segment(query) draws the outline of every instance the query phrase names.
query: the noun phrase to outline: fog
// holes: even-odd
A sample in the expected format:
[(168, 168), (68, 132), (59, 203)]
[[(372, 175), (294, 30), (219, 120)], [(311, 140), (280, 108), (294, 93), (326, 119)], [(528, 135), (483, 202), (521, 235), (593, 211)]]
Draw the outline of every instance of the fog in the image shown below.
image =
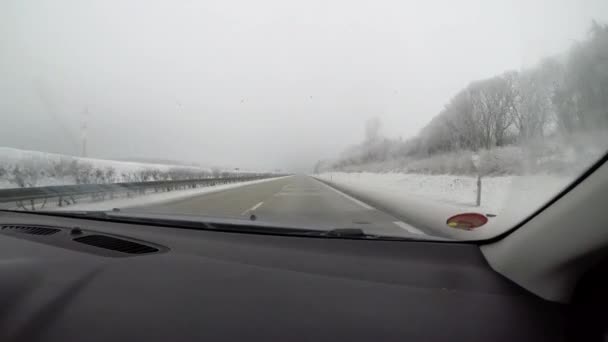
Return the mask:
[(413, 1), (171, 1), (3, 0), (0, 4), (0, 146), (81, 155), (83, 127), (86, 122), (86, 154), (91, 157), (117, 159), (159, 159), (253, 169), (310, 170), (317, 160), (331, 157), (363, 138), (365, 120), (378, 116), (383, 121), (383, 135), (410, 138), (434, 117), (454, 94), (471, 81), (535, 64), (543, 57), (563, 53), (572, 42), (583, 38), (592, 19), (608, 22), (608, 1), (587, 1)]

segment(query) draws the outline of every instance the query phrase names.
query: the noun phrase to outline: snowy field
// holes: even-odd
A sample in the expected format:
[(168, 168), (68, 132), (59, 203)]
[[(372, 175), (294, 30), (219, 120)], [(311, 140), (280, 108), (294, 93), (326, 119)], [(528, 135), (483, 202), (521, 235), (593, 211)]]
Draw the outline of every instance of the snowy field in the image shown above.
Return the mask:
[[(100, 183), (108, 183), (181, 179), (213, 177), (231, 175), (235, 173), (227, 170), (213, 169), (180, 165), (154, 164), (74, 157), (66, 155), (16, 149), (12, 148), (0, 147), (0, 188), (12, 188), (42, 186)], [(249, 174), (255, 172), (247, 171), (237, 171), (241, 174)]]
[[(437, 175), (394, 173), (354, 173), (330, 172), (315, 176), (351, 194), (369, 204), (378, 206), (389, 211), (413, 226), (421, 228), (432, 234), (464, 239), (489, 237), (500, 231), (514, 225), (531, 214), (565, 188), (574, 179), (570, 177), (547, 175), (483, 177), (482, 182), (481, 207), (476, 207), (476, 178), (468, 176)], [(488, 224), (475, 231), (463, 231), (447, 227), (445, 222), (450, 216), (466, 212), (474, 212), (497, 215)]]
[[(234, 176), (235, 172), (218, 169), (212, 169), (189, 166), (130, 162), (76, 157), (64, 155), (0, 147), (0, 189), (25, 187), (98, 183), (102, 184), (124, 182), (166, 180)], [(268, 181), (269, 179), (258, 180), (227, 184), (184, 190), (159, 193), (152, 193), (136, 196), (131, 193), (129, 198), (124, 194), (116, 194), (114, 199), (102, 201), (92, 200), (88, 195), (78, 199), (78, 204), (62, 207), (53, 207), (56, 201), (51, 201), (45, 206), (45, 210), (105, 210), (155, 204), (228, 189), (261, 182)], [(13, 209), (15, 203), (6, 203), (2, 208)], [(246, 171), (237, 171), (242, 175), (252, 175), (256, 172)]]

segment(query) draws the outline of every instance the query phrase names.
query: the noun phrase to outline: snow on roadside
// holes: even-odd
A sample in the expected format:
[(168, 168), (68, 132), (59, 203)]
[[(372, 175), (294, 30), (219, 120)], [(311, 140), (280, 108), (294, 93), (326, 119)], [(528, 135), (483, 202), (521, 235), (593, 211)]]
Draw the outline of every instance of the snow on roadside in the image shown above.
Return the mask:
[(48, 210), (61, 211), (73, 211), (100, 210), (104, 211), (116, 208), (130, 208), (137, 207), (160, 204), (177, 200), (181, 200), (197, 196), (245, 186), (255, 184), (266, 182), (279, 179), (284, 177), (278, 177), (244, 182), (225, 184), (200, 188), (177, 191), (149, 194), (135, 197), (85, 203), (62, 207), (56, 207)]
[[(480, 208), (475, 206), (476, 196), (476, 177), (463, 176), (392, 173), (352, 173), (330, 172), (316, 176), (335, 185), (354, 192), (368, 200), (379, 201), (394, 208), (402, 219), (408, 223), (421, 225), (443, 235), (462, 239), (488, 237), (500, 233), (499, 229), (507, 229), (530, 215), (566, 187), (573, 179), (561, 176), (547, 175), (486, 177), (482, 179), (482, 195)], [(489, 224), (475, 231), (456, 231), (444, 224), (451, 215), (464, 212), (476, 212), (498, 215)]]
[[(353, 173), (332, 172), (319, 175), (321, 179), (338, 181), (345, 184), (353, 183), (361, 183), (388, 191), (405, 193), (458, 206), (475, 208), (477, 185), (477, 178), (470, 176), (437, 175), (394, 173), (371, 173), (367, 172)], [(509, 176), (487, 177), (482, 178), (482, 204), (480, 209), (489, 213), (497, 213), (501, 211), (509, 198), (516, 197), (526, 198), (534, 202), (545, 201), (565, 187), (572, 180), (568, 178), (551, 175), (536, 175), (532, 176)]]
[[(98, 183), (110, 183), (140, 181), (182, 179), (192, 178), (211, 177), (216, 173), (232, 175), (233, 171), (192, 166), (144, 163), (79, 157), (36, 151), (23, 150), (5, 147), (0, 147), (0, 189), (10, 188)], [(256, 173), (251, 171), (239, 170), (238, 174), (247, 174)]]

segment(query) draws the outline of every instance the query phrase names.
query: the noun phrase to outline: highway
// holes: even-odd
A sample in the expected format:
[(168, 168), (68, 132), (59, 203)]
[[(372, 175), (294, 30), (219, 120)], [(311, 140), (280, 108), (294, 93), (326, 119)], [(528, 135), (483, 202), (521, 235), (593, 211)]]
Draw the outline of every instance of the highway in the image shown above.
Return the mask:
[(282, 223), (308, 227), (314, 229), (359, 228), (369, 234), (409, 237), (423, 237), (423, 232), (390, 215), (375, 209), (311, 177), (298, 175), (239, 187), (160, 204), (151, 205), (135, 208), (140, 212), (210, 216), (214, 217), (248, 219), (253, 213), (259, 222)]

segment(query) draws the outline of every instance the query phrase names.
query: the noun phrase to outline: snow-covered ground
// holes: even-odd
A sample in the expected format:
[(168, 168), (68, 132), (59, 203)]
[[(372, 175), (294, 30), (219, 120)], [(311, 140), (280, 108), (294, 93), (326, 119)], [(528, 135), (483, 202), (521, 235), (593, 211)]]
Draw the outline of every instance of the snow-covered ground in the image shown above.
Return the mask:
[[(477, 151), (457, 150), (453, 152), (411, 155), (398, 152), (401, 141), (382, 140), (375, 145), (369, 142), (356, 146), (336, 160), (317, 163), (316, 171), (320, 172), (319, 178), (328, 181), (368, 203), (374, 203), (411, 224), (431, 233), (463, 239), (490, 237), (514, 226), (550, 200), (608, 151), (608, 135), (604, 129), (568, 134), (555, 134), (510, 145)], [(476, 212), (495, 215), (488, 224), (472, 232), (447, 228), (446, 221), (450, 216), (465, 212)], [(476, 206), (477, 173), (483, 174), (481, 202), (480, 208)], [(382, 157), (372, 158), (379, 150)]]
[[(85, 183), (109, 183), (139, 181), (182, 179), (196, 177), (211, 177), (220, 174), (233, 174), (233, 171), (178, 165), (155, 164), (75, 157), (66, 155), (17, 149), (4, 147), (0, 147), (0, 188), (11, 188), (41, 186), (78, 184)], [(239, 170), (239, 174), (249, 174), (255, 172)]]
[[(566, 187), (573, 179), (568, 177), (545, 174), (541, 175), (486, 177), (482, 178), (482, 187), (481, 206), (476, 208), (476, 178), (468, 176), (437, 175), (394, 173), (351, 173), (331, 172), (315, 175), (320, 179), (327, 181), (339, 188), (351, 193), (356, 197), (373, 205), (378, 205), (407, 222), (435, 234), (464, 239), (489, 237), (516, 224), (539, 208)], [(476, 212), (496, 215), (488, 224), (474, 231), (456, 230), (447, 226), (446, 221), (450, 216), (466, 212)]]
[[(368, 158), (374, 151), (363, 145), (355, 147), (336, 160), (328, 160), (321, 163), (317, 169), (321, 172), (343, 171), (348, 172), (372, 172), (381, 173), (392, 172), (418, 174), (453, 175), (473, 175), (479, 172), (488, 176), (523, 175), (549, 173), (562, 176), (576, 176), (600, 158), (608, 149), (608, 133), (604, 130), (594, 130), (576, 134), (550, 136), (531, 140), (512, 145), (508, 145), (475, 152), (467, 150), (458, 150), (450, 152), (416, 155), (400, 155), (396, 152), (389, 153), (385, 160), (361, 162), (361, 156)], [(388, 141), (386, 149), (399, 149), (399, 141)], [(479, 165), (477, 170), (472, 161), (472, 155), (477, 155), (479, 159)]]

